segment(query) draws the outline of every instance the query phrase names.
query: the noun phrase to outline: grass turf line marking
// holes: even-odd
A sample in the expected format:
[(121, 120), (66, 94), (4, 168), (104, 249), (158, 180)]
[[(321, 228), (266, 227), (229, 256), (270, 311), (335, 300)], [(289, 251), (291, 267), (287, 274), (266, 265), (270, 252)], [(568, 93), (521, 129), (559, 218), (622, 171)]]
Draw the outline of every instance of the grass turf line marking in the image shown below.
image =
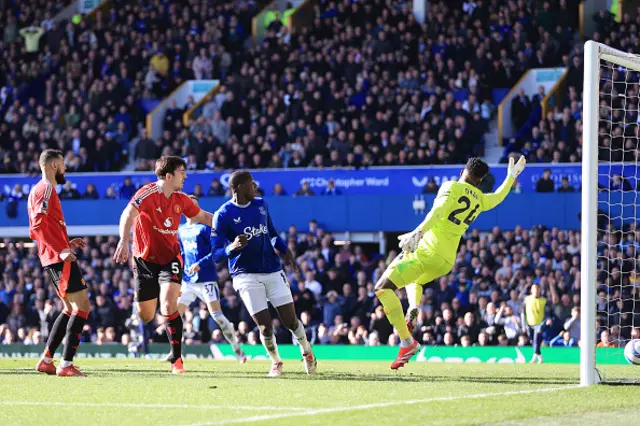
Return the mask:
[(423, 404), (435, 402), (443, 402), (486, 398), (500, 396), (509, 396), (525, 394), (544, 393), (579, 388), (578, 384), (570, 386), (503, 392), (466, 395), (460, 396), (440, 397), (412, 400), (375, 403), (348, 407), (337, 407), (322, 409), (312, 409), (305, 412), (290, 413), (263, 415), (219, 421), (197, 423), (183, 426), (208, 426), (255, 422), (302, 416), (315, 415), (362, 410), (374, 408), (382, 408), (391, 406), (415, 404)]
[(308, 408), (292, 407), (255, 406), (241, 406), (219, 405), (200, 405), (178, 404), (146, 404), (124, 403), (105, 403), (63, 402), (57, 401), (53, 402), (43, 401), (0, 401), (0, 405), (44, 406), (97, 407), (124, 408), (149, 408), (156, 409), (160, 408), (173, 409), (194, 409), (211, 410), (224, 409), (255, 410), (282, 411), (288, 410), (293, 411), (308, 411)]

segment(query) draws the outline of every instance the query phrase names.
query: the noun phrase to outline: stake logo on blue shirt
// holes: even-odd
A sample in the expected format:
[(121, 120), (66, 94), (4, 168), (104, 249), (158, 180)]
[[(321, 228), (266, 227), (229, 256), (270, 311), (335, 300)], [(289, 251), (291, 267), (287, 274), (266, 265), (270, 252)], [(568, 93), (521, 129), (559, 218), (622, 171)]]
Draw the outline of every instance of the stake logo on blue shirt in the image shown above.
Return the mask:
[[(279, 236), (270, 218), (268, 208), (263, 198), (256, 198), (245, 205), (238, 205), (229, 200), (219, 208), (214, 215), (214, 229), (212, 233), (213, 255), (216, 262), (228, 258), (230, 276), (234, 276), (244, 273), (270, 273), (282, 271), (280, 259), (275, 249), (281, 254), (285, 253), (287, 248), (284, 242)], [(245, 235), (249, 244), (243, 249), (236, 252), (229, 252), (227, 246), (233, 242), (238, 235)]]

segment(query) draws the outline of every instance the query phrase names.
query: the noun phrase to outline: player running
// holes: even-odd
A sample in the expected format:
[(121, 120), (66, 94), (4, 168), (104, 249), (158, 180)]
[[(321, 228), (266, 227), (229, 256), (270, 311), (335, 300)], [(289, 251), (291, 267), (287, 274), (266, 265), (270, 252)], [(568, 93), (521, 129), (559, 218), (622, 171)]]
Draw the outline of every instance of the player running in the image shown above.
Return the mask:
[(400, 352), (390, 368), (397, 369), (405, 365), (420, 349), (419, 343), (414, 340), (405, 321), (401, 304), (395, 293), (397, 289), (412, 285), (407, 290), (411, 303), (416, 307), (422, 292), (422, 285), (449, 273), (452, 269), (461, 237), (481, 212), (491, 210), (504, 200), (510, 190), (515, 179), (524, 169), (527, 160), (522, 155), (516, 164), (510, 157), (507, 177), (495, 193), (483, 194), (478, 187), (489, 171), (489, 166), (483, 161), (477, 158), (469, 159), (459, 181), (450, 181), (443, 184), (438, 193), (431, 210), (422, 223), (414, 231), (400, 236), (400, 247), (403, 251), (389, 266), (376, 285), (376, 293), (382, 304), (389, 321), (397, 329), (401, 342)]
[(236, 171), (230, 176), (229, 183), (233, 196), (231, 200), (222, 205), (214, 215), (214, 223), (212, 237), (214, 258), (216, 263), (228, 258), (230, 275), (233, 279), (233, 286), (239, 293), (246, 307), (260, 330), (260, 338), (272, 361), (272, 366), (268, 376), (277, 377), (282, 375), (283, 365), (273, 333), (271, 316), (268, 307), (268, 301), (276, 308), (284, 326), (291, 330), (300, 345), (305, 371), (309, 374), (315, 374), (317, 363), (303, 326), (296, 315), (290, 287), (282, 268), (278, 254), (282, 257), (284, 262), (297, 270), (293, 255), (277, 232), (271, 220), (265, 200), (256, 197), (257, 185), (248, 171)]
[(161, 314), (166, 318), (167, 333), (171, 347), (171, 371), (175, 374), (185, 374), (181, 353), (183, 323), (178, 308), (181, 278), (183, 274), (183, 265), (178, 238), (178, 228), (182, 214), (198, 222), (208, 225), (212, 223), (213, 215), (200, 209), (188, 196), (181, 192), (186, 178), (186, 163), (182, 158), (174, 156), (164, 156), (157, 160), (155, 170), (158, 181), (146, 185), (139, 189), (121, 215), (119, 230), (120, 239), (113, 259), (123, 265), (129, 258), (130, 251), (129, 247), (131, 228), (135, 225), (133, 234), (133, 262), (135, 293), (138, 314), (144, 323), (148, 323), (155, 317), (159, 298)]
[[(31, 238), (37, 242), (39, 258), (43, 267), (57, 291), (65, 306), (64, 311), (56, 319), (48, 338), (43, 355), (37, 365), (36, 370), (50, 375), (67, 376), (87, 376), (72, 364), (80, 341), (81, 334), (90, 312), (90, 305), (87, 293), (87, 288), (80, 269), (76, 261), (74, 250), (86, 246), (81, 238), (69, 240), (60, 201), (55, 188), (56, 184), (65, 184), (65, 167), (62, 152), (58, 150), (46, 149), (40, 154), (39, 163), (42, 173), (42, 179), (31, 189), (28, 199), (28, 212)], [(65, 344), (60, 365), (56, 368), (53, 360), (56, 350), (66, 336)]]
[[(220, 328), (225, 338), (231, 345), (239, 361), (244, 364), (247, 359), (243, 351), (239, 347), (234, 328), (221, 310), (218, 277), (212, 253), (211, 234), (211, 227), (196, 222), (192, 219), (187, 219), (187, 223), (179, 226), (178, 233), (182, 255), (185, 262), (181, 291), (181, 295), (178, 301), (178, 310), (181, 316), (187, 310), (188, 306), (198, 298), (206, 303), (212, 317)], [(191, 200), (198, 206), (198, 198), (194, 195), (190, 195)]]

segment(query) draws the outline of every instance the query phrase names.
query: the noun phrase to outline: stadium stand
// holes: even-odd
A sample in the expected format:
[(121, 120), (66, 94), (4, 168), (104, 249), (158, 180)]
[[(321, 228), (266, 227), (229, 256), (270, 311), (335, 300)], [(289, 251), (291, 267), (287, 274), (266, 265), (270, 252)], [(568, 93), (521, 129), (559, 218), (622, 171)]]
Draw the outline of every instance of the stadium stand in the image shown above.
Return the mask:
[[(522, 1), (475, 2), (449, 1), (431, 2), (426, 25), (417, 24), (407, 3), (371, 2), (321, 2), (312, 26), (291, 32), (277, 20), (270, 25), (262, 44), (246, 50), (244, 41), (257, 6), (244, 1), (205, 3), (203, 11), (199, 2), (167, 4), (114, 1), (111, 12), (99, 14), (97, 19), (59, 26), (46, 33), (45, 51), (56, 51), (53, 74), (48, 77), (42, 99), (9, 100), (1, 132), (5, 136), (3, 172), (34, 172), (34, 156), (44, 145), (64, 148), (72, 171), (96, 171), (119, 170), (135, 157), (138, 170), (149, 170), (149, 160), (164, 152), (188, 157), (194, 168), (235, 168), (356, 166), (419, 164), (455, 164), (483, 151), (483, 136), (493, 112), (491, 89), (511, 86), (529, 66), (545, 66), (561, 62), (572, 48), (572, 28), (557, 30), (555, 20), (566, 15), (573, 19), (574, 1), (530, 8)], [(185, 130), (179, 117), (182, 111), (173, 106), (166, 115), (164, 137), (152, 142), (141, 130), (144, 116), (140, 100), (165, 97), (184, 80), (203, 77), (222, 78), (223, 88)], [(14, 59), (4, 66), (17, 67)]]

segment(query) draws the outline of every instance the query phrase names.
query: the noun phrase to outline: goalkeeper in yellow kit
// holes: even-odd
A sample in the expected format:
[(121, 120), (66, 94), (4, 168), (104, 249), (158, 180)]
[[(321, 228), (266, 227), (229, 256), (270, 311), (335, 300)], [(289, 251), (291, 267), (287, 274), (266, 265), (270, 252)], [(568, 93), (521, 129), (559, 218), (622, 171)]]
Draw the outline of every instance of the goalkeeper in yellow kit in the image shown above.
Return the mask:
[(395, 293), (397, 289), (406, 287), (411, 306), (416, 312), (422, 293), (422, 285), (449, 273), (452, 269), (461, 237), (481, 212), (491, 210), (503, 201), (509, 192), (515, 179), (524, 169), (526, 161), (522, 155), (517, 163), (510, 157), (507, 177), (495, 193), (484, 194), (478, 187), (489, 171), (489, 166), (479, 158), (470, 158), (462, 172), (460, 180), (447, 182), (441, 186), (431, 210), (422, 223), (413, 231), (399, 237), (402, 252), (388, 267), (376, 285), (376, 293), (382, 304), (389, 321), (397, 330), (402, 343), (398, 356), (390, 368), (397, 369), (405, 365), (420, 349), (419, 343), (413, 339), (404, 315), (400, 301)]

